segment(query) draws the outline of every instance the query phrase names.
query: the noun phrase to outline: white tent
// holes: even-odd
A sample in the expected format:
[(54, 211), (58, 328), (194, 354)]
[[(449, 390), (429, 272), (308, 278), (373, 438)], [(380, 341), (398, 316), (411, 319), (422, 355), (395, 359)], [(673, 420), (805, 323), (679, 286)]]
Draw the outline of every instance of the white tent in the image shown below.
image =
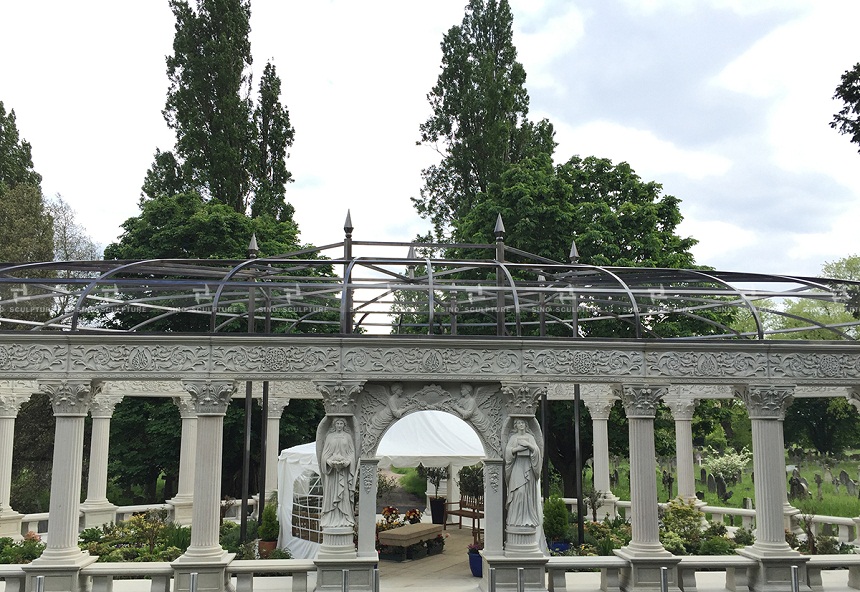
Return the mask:
[[(384, 435), (377, 450), (380, 467), (413, 467), (421, 463), (427, 466), (448, 466), (461, 467), (475, 464), (483, 459), (485, 455), (481, 442), (471, 427), (457, 417), (441, 411), (423, 411), (408, 415), (394, 423)], [(278, 469), (278, 509), (280, 525), (280, 546), (288, 548), (296, 559), (315, 557), (319, 544), (293, 536), (293, 515), (294, 499), (297, 506), (301, 506), (301, 500), (311, 499), (318, 488), (319, 469), (316, 456), (316, 443), (312, 442), (283, 450), (279, 456)]]

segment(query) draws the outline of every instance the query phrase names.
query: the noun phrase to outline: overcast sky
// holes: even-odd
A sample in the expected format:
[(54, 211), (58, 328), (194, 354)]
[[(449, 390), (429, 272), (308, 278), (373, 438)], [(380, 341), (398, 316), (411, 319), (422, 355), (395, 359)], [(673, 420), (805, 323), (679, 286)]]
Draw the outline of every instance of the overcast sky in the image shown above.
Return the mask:
[[(860, 60), (860, 2), (853, 0), (512, 0), (516, 45), (528, 75), (532, 119), (548, 117), (557, 129), (557, 162), (588, 154), (628, 162), (644, 180), (662, 182), (665, 192), (680, 198), (684, 222), (679, 231), (701, 241), (694, 251), (698, 263), (729, 270), (817, 275), (822, 263), (860, 252), (860, 155), (854, 145), (827, 126), (840, 105), (831, 99), (842, 73)], [(408, 240), (430, 226), (416, 215), (409, 198), (418, 194), (421, 169), (435, 161), (432, 149), (416, 146), (419, 124), (430, 115), (426, 95), (439, 74), (442, 33), (462, 20), (464, 0), (252, 0), (252, 48), (257, 79), (269, 58), (276, 64), (297, 137), (287, 164), (296, 181), (287, 188), (305, 243), (324, 244), (340, 240), (346, 211), (350, 207), (357, 240)], [(174, 21), (166, 0), (123, 2), (104, 0), (4, 2), (0, 55), (0, 101), (16, 111), (19, 131), (33, 146), (33, 159), (47, 196), (59, 193), (72, 205), (94, 239), (104, 246), (118, 238), (123, 220), (138, 213), (139, 190), (156, 148), (171, 149), (175, 138), (161, 117), (166, 91), (165, 56), (171, 53)]]

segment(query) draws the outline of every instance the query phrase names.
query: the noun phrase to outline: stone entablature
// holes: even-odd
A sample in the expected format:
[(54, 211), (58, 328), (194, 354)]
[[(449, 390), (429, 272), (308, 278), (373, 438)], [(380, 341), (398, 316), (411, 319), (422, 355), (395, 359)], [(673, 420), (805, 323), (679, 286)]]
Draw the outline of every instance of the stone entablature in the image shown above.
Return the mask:
[(434, 338), (429, 348), (427, 340), (404, 337), (323, 338), (312, 336), (219, 336), (32, 334), (0, 336), (0, 380), (92, 379), (164, 381), (179, 380), (265, 380), (278, 381), (325, 380), (496, 381), (617, 383), (627, 381), (684, 384), (786, 383), (801, 386), (853, 386), (860, 380), (860, 345), (841, 342), (671, 342), (570, 341), (507, 339), (502, 342), (463, 338)]

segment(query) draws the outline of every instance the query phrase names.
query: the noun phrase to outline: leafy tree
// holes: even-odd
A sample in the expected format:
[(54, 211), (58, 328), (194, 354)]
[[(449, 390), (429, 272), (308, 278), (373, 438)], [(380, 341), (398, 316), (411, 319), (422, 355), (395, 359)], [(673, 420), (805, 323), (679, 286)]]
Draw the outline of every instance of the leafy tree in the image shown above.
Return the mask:
[(293, 208), (285, 202), (285, 185), (293, 179), (285, 164), (288, 148), (292, 145), (294, 138), (294, 130), (290, 123), (288, 110), (280, 103), (281, 82), (272, 63), (266, 64), (260, 83), (258, 104), (254, 112), (257, 149), (255, 153), (256, 161), (252, 169), (255, 182), (255, 193), (251, 211), (253, 217), (266, 213), (270, 214), (280, 221), (292, 220)]
[(540, 153), (551, 154), (555, 146), (552, 126), (546, 119), (534, 124), (527, 119), (529, 98), (525, 86), (526, 74), (522, 64), (516, 61), (517, 54), (512, 37), (512, 14), (507, 0), (470, 0), (461, 25), (451, 27), (442, 40), (442, 72), (428, 96), (433, 113), (420, 127), (420, 144), (432, 145), (442, 156), (441, 162), (423, 170), (424, 186), (413, 202), (421, 215), (431, 220), (439, 237), (446, 236), (449, 226), (466, 215), (477, 202), (479, 194), (487, 191), (490, 184), (499, 178), (509, 164)]
[(30, 262), (51, 261), (53, 257), (53, 221), (46, 205), (39, 186), (23, 183), (14, 185), (10, 190), (0, 184), (0, 234), (3, 238), (0, 242), (0, 260), (10, 262)]
[(42, 178), (33, 168), (33, 164), (30, 143), (20, 138), (14, 109), (6, 112), (3, 102), (0, 100), (0, 196), (3, 192), (3, 184), (9, 189), (19, 184), (24, 184), (36, 187), (40, 186)]
[(860, 152), (860, 61), (842, 75), (840, 85), (835, 89), (834, 99), (842, 101), (844, 104), (841, 110), (833, 116), (830, 126), (841, 134), (849, 135), (850, 141), (858, 145), (858, 152)]

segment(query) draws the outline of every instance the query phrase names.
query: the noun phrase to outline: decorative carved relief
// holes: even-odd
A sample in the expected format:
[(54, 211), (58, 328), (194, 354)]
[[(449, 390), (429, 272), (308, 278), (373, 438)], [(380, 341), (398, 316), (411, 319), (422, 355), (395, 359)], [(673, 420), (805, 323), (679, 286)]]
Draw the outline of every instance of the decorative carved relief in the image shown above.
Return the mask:
[(94, 390), (90, 381), (60, 380), (52, 381), (39, 381), (39, 390), (47, 395), (50, 399), (55, 416), (83, 416), (87, 414), (94, 394)]
[(503, 383), (501, 391), (507, 397), (506, 404), (509, 415), (529, 416), (533, 417), (535, 413), (538, 399), (547, 392), (547, 385), (543, 384), (525, 383)]
[(182, 387), (180, 381), (142, 381), (138, 380), (122, 381), (124, 380), (116, 381), (111, 380), (105, 384), (105, 393), (113, 395), (168, 395), (181, 396), (185, 391)]
[(147, 345), (137, 346), (122, 344), (110, 346), (76, 346), (72, 348), (70, 358), (70, 370), (101, 372), (117, 371), (143, 375), (150, 372), (204, 372), (208, 370), (210, 348), (203, 346), (181, 346)]
[(643, 371), (643, 356), (641, 352), (602, 350), (528, 350), (524, 352), (523, 373), (531, 373), (543, 375), (602, 376), (622, 376), (640, 375)]
[(501, 482), (500, 470), (498, 466), (494, 464), (490, 465), (486, 465), (487, 479), (488, 483), (492, 489), (493, 493), (498, 493)]
[(363, 381), (320, 381), (315, 383), (322, 396), (327, 415), (353, 415), (355, 408), (355, 400), (363, 385)]
[(64, 345), (48, 345), (32, 344), (28, 345), (13, 343), (0, 345), (0, 371), (21, 371), (26, 374), (32, 374), (36, 372), (57, 371), (63, 371), (68, 353), (68, 348)]
[(190, 394), (197, 416), (204, 415), (224, 415), (231, 399), (236, 390), (236, 381), (218, 381), (206, 380), (204, 381), (183, 381), (182, 385)]
[(607, 397), (599, 397), (601, 398), (587, 399), (582, 399), (588, 409), (591, 416), (592, 420), (608, 420), (611, 410), (615, 403), (615, 399)]
[(196, 410), (193, 401), (190, 396), (178, 396), (172, 398), (173, 403), (179, 408), (181, 419), (192, 419), (196, 418)]
[(698, 402), (696, 399), (679, 398), (671, 397), (667, 397), (662, 400), (669, 408), (675, 420), (691, 420)]
[(377, 477), (377, 468), (375, 464), (367, 463), (361, 463), (361, 480), (364, 493), (368, 495), (371, 493), (373, 485)]
[(759, 376), (763, 377), (767, 376), (767, 358), (765, 354), (761, 353), (693, 352), (648, 352), (645, 357), (649, 376), (685, 377), (728, 377), (735, 378)]
[(284, 409), (290, 404), (290, 399), (285, 397), (270, 397), (268, 400), (268, 407), (267, 412), (270, 419), (275, 417), (279, 418), (282, 416)]
[(324, 373), (330, 369), (336, 369), (338, 365), (338, 350), (334, 348), (308, 347), (235, 347), (214, 347), (212, 353), (212, 361), (213, 369), (234, 372), (278, 372), (290, 373), (295, 372)]
[(772, 353), (767, 356), (773, 378), (855, 378), (860, 377), (860, 356), (851, 354), (812, 353), (808, 354), (792, 353)]
[(16, 418), (22, 404), (26, 402), (30, 399), (31, 395), (5, 394), (0, 394), (0, 418)]
[(427, 375), (471, 375), (480, 373), (487, 374), (518, 374), (520, 370), (519, 353), (513, 350), (486, 350), (423, 348), (346, 348), (343, 355), (343, 364), (345, 372), (382, 373), (393, 378), (406, 379), (418, 374)]
[(106, 395), (102, 393), (93, 398), (90, 409), (90, 413), (93, 418), (111, 418), (117, 405), (123, 400), (123, 396), (111, 395)]
[(635, 385), (623, 384), (621, 391), (621, 399), (624, 406), (626, 416), (629, 418), (655, 418), (657, 405), (662, 397), (667, 393), (668, 386), (640, 385)]
[(794, 386), (744, 385), (735, 388), (735, 395), (743, 401), (751, 419), (784, 419), (785, 412), (793, 400), (794, 396)]

